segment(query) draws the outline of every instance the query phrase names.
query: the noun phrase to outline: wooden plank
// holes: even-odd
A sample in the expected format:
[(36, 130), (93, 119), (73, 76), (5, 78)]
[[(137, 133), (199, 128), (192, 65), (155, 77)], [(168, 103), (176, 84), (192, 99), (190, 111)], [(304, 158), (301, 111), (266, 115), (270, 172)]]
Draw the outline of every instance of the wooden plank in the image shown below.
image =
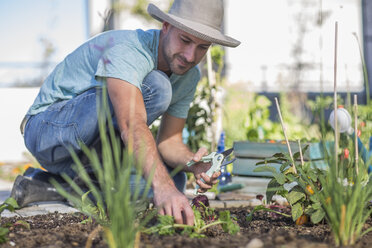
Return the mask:
[[(234, 153), (236, 157), (253, 158), (260, 158), (262, 159), (273, 156), (276, 153), (288, 153), (288, 149), (286, 144), (278, 143), (264, 143), (244, 141), (240, 141), (238, 142), (234, 142)], [(311, 143), (309, 144), (302, 144), (303, 149), (306, 145), (310, 145), (309, 149), (305, 152), (304, 157), (305, 160), (319, 160), (324, 158), (324, 151), (322, 143)], [(299, 151), (298, 142), (290, 142), (290, 146), (293, 154)]]
[[(263, 161), (263, 159), (241, 158), (238, 157), (234, 162), (233, 165), (233, 169), (232, 173), (235, 175), (248, 176), (259, 176), (272, 177), (272, 173), (270, 172), (254, 172), (255, 169), (259, 167), (265, 165), (258, 165), (257, 167), (256, 163), (259, 162)], [(327, 163), (323, 160), (317, 160), (315, 161), (311, 161), (312, 166), (317, 167), (315, 168), (326, 169), (327, 167)], [(273, 163), (269, 165), (275, 167), (277, 172), (280, 172), (280, 168), (281, 164), (277, 163)]]
[[(261, 176), (272, 177), (272, 173), (270, 172), (254, 172), (254, 168), (255, 169), (260, 166), (256, 166), (256, 163), (262, 161), (262, 159), (256, 159), (238, 158), (234, 161), (233, 166), (233, 172), (232, 170), (233, 175), (255, 176)], [(281, 164), (271, 164), (271, 165), (276, 167), (277, 171), (279, 171)]]

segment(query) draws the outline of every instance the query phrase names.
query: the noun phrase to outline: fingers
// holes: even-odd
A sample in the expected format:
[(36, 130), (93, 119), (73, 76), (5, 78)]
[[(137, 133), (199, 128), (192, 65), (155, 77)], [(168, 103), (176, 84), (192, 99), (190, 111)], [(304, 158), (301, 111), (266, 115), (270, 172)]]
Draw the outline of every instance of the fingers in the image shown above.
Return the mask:
[(178, 208), (178, 206), (173, 205), (173, 215), (175, 222), (175, 223), (179, 224), (183, 224), (183, 218), (182, 214), (181, 209)]
[(197, 162), (201, 160), (200, 159), (204, 156), (208, 154), (208, 150), (204, 147), (201, 147), (194, 155), (193, 159), (192, 160)]
[(218, 177), (220, 176), (221, 172), (215, 172), (210, 178), (206, 173), (202, 173), (200, 174), (200, 178), (197, 179), (196, 182), (200, 187), (198, 190), (198, 192), (202, 193), (212, 188), (214, 184), (217, 184), (218, 182)]
[(180, 224), (194, 225), (194, 214), (192, 209), (187, 198), (181, 193), (177, 191), (173, 192), (169, 192), (168, 194), (162, 194), (165, 193), (161, 191), (160, 194), (155, 195), (155, 199), (154, 203), (158, 208), (158, 215), (166, 215), (173, 216), (175, 223)]
[(183, 214), (186, 220), (186, 224), (191, 226), (194, 225), (194, 214), (192, 209), (188, 204), (186, 208), (184, 208)]

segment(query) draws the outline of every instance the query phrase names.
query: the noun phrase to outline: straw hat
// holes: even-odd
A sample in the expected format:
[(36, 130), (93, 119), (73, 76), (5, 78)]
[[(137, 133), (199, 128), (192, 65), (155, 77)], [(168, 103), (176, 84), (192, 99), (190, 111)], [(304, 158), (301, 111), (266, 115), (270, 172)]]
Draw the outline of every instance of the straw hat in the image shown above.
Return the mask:
[(222, 45), (232, 47), (237, 47), (241, 42), (225, 35), (221, 32), (221, 28), (223, 20), (224, 11), (223, 0), (175, 0), (171, 8), (168, 13), (161, 11), (158, 7), (153, 4), (149, 4), (147, 10), (152, 17), (162, 22), (167, 22), (176, 27), (190, 34), (203, 40)]

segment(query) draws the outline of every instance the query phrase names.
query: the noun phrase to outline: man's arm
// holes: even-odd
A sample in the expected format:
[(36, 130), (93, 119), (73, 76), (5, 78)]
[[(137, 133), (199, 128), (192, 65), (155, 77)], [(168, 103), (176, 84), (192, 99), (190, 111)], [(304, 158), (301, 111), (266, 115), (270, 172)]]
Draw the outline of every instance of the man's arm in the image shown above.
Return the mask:
[[(168, 173), (159, 156), (157, 148), (151, 132), (147, 126), (147, 116), (142, 95), (139, 89), (127, 82), (116, 78), (107, 78), (108, 91), (110, 99), (113, 105), (115, 113), (121, 133), (121, 137), (126, 146), (132, 148), (137, 161), (140, 161), (143, 167), (144, 178), (148, 179), (155, 165), (154, 174), (151, 182), (154, 193), (154, 204), (158, 207), (159, 213), (174, 216), (176, 223), (183, 223), (185, 219), (185, 223), (192, 226), (194, 219), (193, 212), (186, 197), (182, 193), (178, 191)], [(140, 157), (142, 154), (146, 154), (144, 158)]]
[[(217, 183), (217, 179), (221, 172), (214, 173), (211, 178), (204, 173), (210, 168), (210, 164), (201, 163), (197, 163), (190, 167), (185, 166), (190, 160), (199, 161), (203, 156), (207, 155), (207, 148), (200, 148), (194, 155), (183, 142), (182, 137), (182, 132), (186, 120), (181, 118), (174, 117), (166, 113), (162, 117), (162, 119), (157, 138), (158, 149), (163, 160), (167, 165), (176, 168), (181, 165), (184, 171), (191, 172), (195, 175), (197, 184), (200, 186), (199, 192), (204, 192), (211, 188), (215, 184)], [(200, 180), (203, 178), (204, 182)]]

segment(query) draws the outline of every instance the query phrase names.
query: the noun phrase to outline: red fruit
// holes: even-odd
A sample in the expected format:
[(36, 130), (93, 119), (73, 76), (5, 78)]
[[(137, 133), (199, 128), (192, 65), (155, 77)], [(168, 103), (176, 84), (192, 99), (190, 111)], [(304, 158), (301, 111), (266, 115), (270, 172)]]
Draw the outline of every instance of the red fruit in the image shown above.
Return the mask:
[(345, 159), (348, 159), (349, 157), (349, 151), (346, 147), (344, 150), (344, 155)]

